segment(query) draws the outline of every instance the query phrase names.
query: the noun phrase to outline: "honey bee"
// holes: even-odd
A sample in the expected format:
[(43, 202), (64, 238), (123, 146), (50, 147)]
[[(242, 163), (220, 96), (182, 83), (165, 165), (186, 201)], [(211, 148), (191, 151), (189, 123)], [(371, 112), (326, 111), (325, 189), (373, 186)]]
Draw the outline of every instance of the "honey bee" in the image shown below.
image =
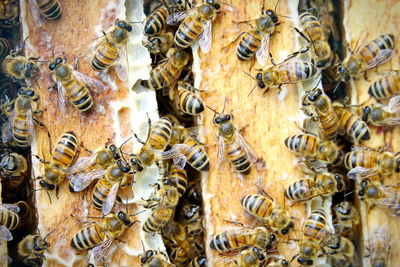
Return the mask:
[(362, 73), (368, 70), (384, 63), (391, 59), (394, 53), (395, 39), (393, 34), (388, 33), (382, 35), (371, 41), (362, 47), (358, 47), (343, 63), (339, 64), (337, 71), (337, 75), (341, 81), (346, 82), (352, 78), (356, 78)]
[(385, 76), (378, 79), (371, 83), (371, 84), (368, 89), (368, 94), (378, 100), (381, 100), (389, 98), (398, 94), (399, 94), (400, 90), (400, 77), (399, 72), (395, 71), (392, 71)]
[(329, 67), (332, 63), (334, 58), (334, 54), (331, 50), (328, 40), (328, 36), (326, 32), (325, 28), (323, 28), (320, 22), (314, 15), (309, 12), (303, 12), (300, 16), (300, 23), (304, 33), (299, 30), (295, 28), (298, 33), (308, 42), (311, 49), (311, 53), (312, 63), (318, 68), (324, 68)]
[(336, 140), (337, 134), (343, 135), (344, 131), (338, 116), (335, 111), (332, 105), (330, 98), (324, 93), (322, 89), (315, 88), (312, 90), (306, 91), (302, 99), (302, 108), (304, 112), (308, 115), (312, 116), (312, 119), (316, 120), (319, 126), (320, 130), (327, 139), (332, 140)]
[(322, 27), (326, 33), (327, 36), (332, 35), (334, 41), (338, 41), (339, 39), (339, 33), (334, 20), (334, 14), (335, 10), (334, 6), (332, 2), (328, 2), (321, 0), (312, 0), (307, 2), (309, 2), (309, 9), (310, 9), (315, 11), (318, 18)]
[(1, 156), (0, 167), (0, 174), (2, 179), (10, 180), (17, 179), (25, 174), (28, 168), (28, 166), (26, 158), (20, 154), (13, 152), (9, 151), (5, 151)]
[(257, 73), (256, 78), (257, 84), (259, 88), (263, 89), (265, 94), (270, 88), (278, 87), (280, 89), (283, 84), (293, 84), (305, 81), (314, 77), (317, 73), (317, 68), (313, 64), (296, 58), (292, 58), (284, 61), (278, 64), (273, 64), (273, 66), (265, 69)]
[(190, 247), (189, 240), (186, 238), (188, 237), (186, 229), (181, 223), (175, 221), (171, 221), (171, 222), (164, 226), (161, 230), (164, 243), (167, 247), (179, 246), (183, 247), (186, 251), (189, 251)]
[(345, 166), (349, 171), (347, 175), (350, 178), (365, 178), (373, 176), (377, 174), (383, 177), (391, 176), (395, 172), (400, 172), (400, 152), (395, 154), (391, 152), (383, 151), (379, 151), (371, 148), (365, 147), (354, 147), (353, 150), (347, 153), (344, 160)]
[(206, 256), (198, 256), (196, 257), (190, 262), (189, 267), (204, 267), (208, 266), (208, 262)]
[(20, 25), (19, 24), (18, 20), (19, 10), (19, 1), (15, 0), (4, 0), (6, 1), (2, 1), (2, 3), (0, 6), (0, 13), (1, 27), (4, 28), (8, 28), (16, 26)]
[[(224, 257), (218, 260), (223, 262), (223, 266), (227, 266), (231, 267), (238, 266), (236, 267), (243, 266), (249, 266), (260, 267), (265, 265), (262, 265), (266, 262), (267, 258), (267, 252), (262, 248), (258, 246), (251, 246), (241, 251), (237, 254), (229, 257)], [(222, 266), (217, 264), (216, 266)]]
[(275, 234), (263, 227), (248, 228), (246, 227), (240, 227), (226, 230), (215, 235), (212, 239), (210, 243), (210, 248), (217, 251), (221, 252), (225, 252), (239, 249), (250, 246), (259, 246), (266, 250), (272, 250), (276, 248), (276, 243), (277, 239)]
[(6, 38), (0, 37), (0, 58), (2, 59), (4, 58), (9, 54), (10, 50), (10, 44), (8, 40)]
[(31, 266), (42, 266), (43, 262), (45, 258), (44, 254), (45, 250), (47, 250), (50, 245), (46, 240), (47, 236), (43, 238), (37, 234), (35, 235), (27, 235), (24, 239), (19, 242), (18, 247), (18, 252), (19, 256), (24, 264)]
[(367, 124), (379, 127), (382, 126), (387, 127), (391, 127), (396, 126), (400, 124), (400, 115), (399, 102), (400, 96), (396, 96), (392, 98), (387, 106), (380, 104), (374, 104), (368, 105), (363, 108), (361, 117)]
[(296, 202), (307, 201), (317, 196), (326, 197), (334, 195), (335, 193), (343, 191), (345, 187), (344, 177), (338, 173), (323, 172), (325, 173), (315, 173), (314, 179), (306, 178), (295, 181), (288, 186), (285, 191), (285, 197), (291, 201)]
[(9, 204), (3, 203), (4, 204), (0, 204), (0, 240), (12, 241), (13, 237), (10, 231), (14, 230), (15, 229), (19, 226), (20, 222), (20, 218), (18, 214), (20, 210), (20, 209), (17, 205), (13, 204)]
[(372, 267), (383, 267), (390, 266), (389, 261), (392, 245), (392, 241), (389, 236), (385, 225), (383, 225), (373, 231), (368, 240), (366, 245), (367, 255), (364, 256), (369, 258), (369, 262)]
[(53, 79), (56, 83), (59, 96), (59, 101), (62, 109), (64, 109), (66, 105), (65, 103), (65, 99), (68, 99), (74, 107), (83, 113), (88, 113), (94, 104), (92, 96), (89, 90), (89, 88), (96, 91), (99, 90), (99, 91), (104, 90), (104, 85), (99, 81), (84, 74), (79, 72), (71, 65), (67, 63), (66, 59), (63, 60), (61, 57), (58, 57), (50, 63), (49, 68), (51, 70)]
[(67, 170), (76, 157), (77, 153), (78, 141), (76, 134), (72, 131), (68, 131), (63, 133), (60, 138), (53, 151), (50, 162), (46, 162), (42, 159), (37, 156), (36, 157), (41, 163), (45, 164), (45, 174), (43, 177), (39, 177), (36, 179), (41, 179), (39, 183), (45, 190), (52, 190), (56, 189), (56, 196), (58, 193), (59, 186), (63, 181), (68, 174)]
[(241, 200), (241, 204), (245, 211), (257, 218), (261, 222), (276, 231), (282, 234), (288, 234), (290, 229), (294, 226), (290, 216), (286, 210), (281, 208), (269, 195), (264, 192), (265, 196), (261, 195), (251, 194), (245, 195)]
[(57, 0), (30, 0), (31, 4), (35, 10), (36, 8), (42, 16), (49, 20), (55, 20), (60, 18), (62, 14), (62, 8), (60, 2)]
[(302, 237), (299, 243), (299, 253), (293, 256), (293, 259), (297, 258), (298, 263), (302, 266), (313, 266), (314, 262), (313, 258), (317, 256), (318, 250), (319, 252), (324, 241), (329, 234), (329, 232), (327, 229), (327, 217), (325, 211), (321, 209), (316, 209), (311, 212), (307, 217), (303, 225), (302, 232)]
[(148, 267), (156, 266), (163, 267), (171, 267), (175, 266), (175, 265), (168, 262), (168, 257), (163, 253), (159, 251), (153, 250), (148, 250), (146, 251), (141, 254), (140, 259), (141, 266)]
[(173, 33), (169, 32), (162, 32), (162, 33), (152, 36), (147, 37), (146, 40), (142, 40), (142, 45), (147, 48), (150, 53), (152, 54), (165, 56), (168, 51), (173, 45)]
[(178, 96), (177, 107), (183, 112), (190, 115), (197, 115), (204, 111), (204, 106), (203, 102), (200, 97), (195, 94), (195, 91), (198, 90), (188, 83), (187, 82), (179, 81), (177, 86)]
[(23, 56), (17, 55), (20, 53), (16, 51), (11, 51), (9, 55), (5, 57), (2, 63), (2, 69), (5, 75), (7, 75), (12, 78), (18, 80), (25, 80), (32, 81), (36, 77), (39, 70), (38, 66), (34, 60), (34, 58), (27, 58)]
[(191, 204), (185, 204), (180, 208), (178, 216), (179, 216), (179, 220), (186, 228), (189, 235), (197, 235), (202, 233), (204, 229), (203, 229), (201, 212), (200, 207), (199, 205)]
[(126, 44), (129, 38), (129, 34), (132, 30), (132, 26), (128, 22), (124, 20), (116, 19), (114, 24), (104, 35), (99, 41), (93, 55), (91, 59), (91, 65), (93, 69), (97, 71), (108, 70), (108, 68), (114, 65), (116, 66), (115, 69), (118, 76), (121, 81), (126, 81), (127, 77), (127, 71), (125, 66), (121, 62), (121, 65), (119, 61), (126, 59)]
[(164, 61), (150, 71), (150, 80), (142, 81), (142, 85), (151, 89), (155, 90), (164, 89), (163, 93), (166, 95), (170, 87), (172, 87), (180, 77), (182, 71), (189, 61), (190, 57), (189, 53), (183, 50), (178, 50), (172, 47), (167, 53), (165, 61)]
[(353, 259), (354, 257), (355, 249), (354, 245), (348, 238), (340, 236), (335, 236), (328, 241), (324, 246), (324, 252), (328, 255), (328, 259), (332, 266), (352, 266)]
[(336, 233), (340, 233), (342, 235), (347, 235), (353, 232), (353, 226), (359, 224), (360, 219), (359, 216), (358, 212), (356, 208), (351, 202), (347, 201), (343, 201), (333, 207), (334, 215), (334, 223), (335, 231)]
[(361, 141), (370, 140), (370, 131), (368, 126), (359, 116), (352, 112), (344, 108), (340, 107), (335, 107), (335, 110), (340, 118), (340, 122), (344, 130), (345, 136), (353, 143), (357, 144)]
[(340, 148), (336, 144), (329, 140), (323, 141), (319, 139), (314, 136), (306, 134), (300, 134), (296, 135), (292, 135), (285, 139), (285, 144), (287, 148), (299, 156), (304, 157), (308, 161), (316, 161), (316, 160), (335, 166), (342, 164), (344, 155)]
[(124, 211), (120, 211), (117, 213), (111, 213), (104, 217), (99, 219), (99, 221), (93, 222), (89, 225), (81, 229), (73, 235), (70, 243), (71, 247), (80, 250), (85, 250), (93, 248), (92, 253), (96, 261), (98, 261), (104, 257), (114, 240), (120, 237), (124, 233), (127, 228), (131, 226), (135, 223), (129, 217), (135, 215), (129, 215)]
[(169, 253), (171, 261), (174, 264), (178, 267), (184, 267), (188, 266), (189, 262), (190, 262), (190, 258), (188, 253), (183, 247), (179, 246), (175, 246), (170, 248), (170, 253)]

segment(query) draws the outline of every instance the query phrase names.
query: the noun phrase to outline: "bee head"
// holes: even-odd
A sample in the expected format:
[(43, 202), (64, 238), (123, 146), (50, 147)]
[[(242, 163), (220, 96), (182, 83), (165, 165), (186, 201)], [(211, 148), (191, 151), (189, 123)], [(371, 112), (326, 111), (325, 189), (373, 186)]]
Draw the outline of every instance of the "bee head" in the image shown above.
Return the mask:
[(252, 250), (260, 261), (264, 261), (266, 256), (264, 250), (261, 248), (257, 246), (254, 246), (252, 249)]
[(363, 121), (367, 122), (368, 120), (368, 118), (371, 112), (371, 107), (369, 106), (365, 106), (362, 112), (362, 113), (361, 117)]
[(46, 190), (50, 190), (50, 191), (55, 189), (55, 185), (47, 183), (46, 181), (42, 179), (42, 181), (41, 179), (39, 183), (40, 185), (40, 186)]
[(38, 70), (38, 68), (36, 64), (34, 62), (30, 61), (26, 64), (25, 69), (25, 77), (28, 78), (33, 78), (36, 74)]
[(141, 172), (144, 170), (144, 166), (143, 168), (142, 164), (137, 156), (135, 156), (130, 159), (130, 163), (134, 172)]
[(320, 89), (318, 87), (315, 91), (314, 89), (310, 95), (309, 93), (308, 99), (312, 102), (316, 102), (318, 99), (323, 93), (324, 92)]
[(347, 69), (345, 67), (341, 66), (339, 66), (337, 70), (337, 74), (341, 81), (342, 81), (346, 82), (350, 80), (350, 76)]
[(212, 5), (216, 10), (219, 10), (221, 7), (218, 1), (214, 0), (206, 0), (205, 2), (208, 4)]
[(49, 68), (51, 70), (53, 70), (64, 61), (63, 60), (61, 57), (57, 57), (55, 60), (50, 63)]
[(263, 81), (263, 76), (261, 72), (259, 73), (257, 73), (256, 78), (257, 83), (258, 87), (262, 88), (262, 89), (266, 87), (265, 83)]
[(313, 260), (308, 258), (302, 257), (298, 257), (298, 259), (297, 260), (300, 265), (305, 266), (312, 266), (313, 264)]
[(277, 24), (278, 22), (278, 17), (276, 13), (274, 11), (270, 9), (269, 9), (264, 13), (269, 16), (274, 24)]
[(115, 23), (115, 25), (119, 26), (118, 27), (127, 31), (130, 32), (132, 31), (132, 26), (127, 22), (126, 21), (117, 19)]
[(131, 169), (131, 168), (126, 162), (119, 159), (117, 162), (117, 164), (120, 169), (123, 173), (129, 173)]
[(233, 118), (234, 117), (229, 114), (220, 114), (216, 116), (215, 115), (214, 122), (216, 124), (221, 124), (225, 122), (231, 121)]
[(345, 188), (345, 181), (343, 177), (343, 175), (339, 174), (334, 174), (334, 178), (335, 178), (337, 184), (336, 185), (337, 191), (340, 192), (344, 190)]
[(150, 260), (148, 259), (150, 259), (157, 253), (153, 250), (148, 250), (146, 251), (145, 251), (142, 255), (140, 259), (141, 263), (144, 264)]
[(118, 214), (118, 218), (123, 221), (126, 226), (131, 226), (133, 223), (130, 219), (127, 213), (123, 211), (119, 211)]

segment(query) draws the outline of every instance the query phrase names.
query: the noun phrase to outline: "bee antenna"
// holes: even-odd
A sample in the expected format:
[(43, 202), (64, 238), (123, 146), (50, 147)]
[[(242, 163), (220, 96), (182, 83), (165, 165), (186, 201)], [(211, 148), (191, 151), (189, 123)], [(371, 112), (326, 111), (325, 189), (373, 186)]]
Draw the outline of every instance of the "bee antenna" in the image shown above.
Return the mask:
[(127, 152), (122, 151), (122, 147), (133, 138), (132, 136), (130, 137), (120, 145), (119, 149), (121, 153), (124, 160), (126, 160), (123, 155), (125, 155), (123, 154), (130, 155), (126, 153)]
[(207, 105), (205, 106), (214, 112), (214, 113), (219, 114), (221, 113), (218, 112), (214, 109)]
[(250, 92), (247, 97), (249, 97), (255, 89), (256, 87), (256, 85), (254, 85), (254, 86)]
[(144, 209), (143, 210), (134, 214), (130, 214), (129, 217), (136, 216), (148, 210)]
[(141, 243), (143, 251), (143, 252), (147, 251), (145, 249), (145, 246), (143, 240), (141, 240)]
[(335, 94), (341, 82), (340, 79), (337, 84), (333, 90), (332, 93)]
[(46, 235), (43, 239), (45, 241), (48, 236), (52, 234), (52, 233), (56, 231), (56, 229), (53, 230)]
[(348, 198), (346, 197), (350, 195), (356, 190), (353, 190), (349, 192), (344, 195), (344, 198)]
[(257, 80), (247, 72), (246, 71), (242, 71), (247, 75), (252, 79), (255, 80)]
[(227, 101), (227, 97), (225, 97), (224, 102), (224, 104), (223, 109), (221, 113), (223, 114), (224, 113)]
[(274, 12), (276, 12), (278, 5), (280, 1), (281, 0), (277, 0), (274, 10)]

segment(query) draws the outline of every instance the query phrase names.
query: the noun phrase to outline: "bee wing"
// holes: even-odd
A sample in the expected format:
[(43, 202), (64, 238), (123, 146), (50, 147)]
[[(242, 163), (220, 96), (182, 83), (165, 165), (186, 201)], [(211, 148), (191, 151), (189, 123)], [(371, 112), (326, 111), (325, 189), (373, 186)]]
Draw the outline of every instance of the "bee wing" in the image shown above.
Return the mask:
[(351, 149), (351, 151), (364, 151), (373, 150), (372, 148), (361, 146), (352, 146)]
[(88, 157), (81, 157), (71, 166), (67, 169), (67, 176), (81, 172), (82, 172), (93, 165), (94, 165), (97, 155), (95, 152)]
[(268, 62), (269, 56), (269, 48), (270, 38), (270, 34), (266, 34), (262, 39), (260, 48), (257, 50), (256, 55), (257, 60), (260, 65), (263, 66)]
[(105, 86), (101, 81), (88, 75), (87, 75), (75, 70), (73, 70), (73, 74), (81, 81), (87, 86), (94, 92), (98, 93), (104, 91), (106, 87)]
[(120, 181), (115, 183), (114, 184), (110, 190), (110, 191), (103, 205), (102, 210), (103, 215), (106, 215), (110, 213), (111, 212), (115, 202), (117, 195), (118, 190), (120, 185)]
[(218, 170), (222, 164), (223, 160), (225, 156), (224, 149), (225, 151), (225, 143), (222, 137), (221, 136), (217, 136), (218, 142)]
[(350, 179), (355, 179), (355, 180), (359, 179), (363, 179), (374, 176), (378, 173), (373, 169), (366, 168), (364, 167), (359, 166), (352, 169), (347, 173), (347, 177)]
[(75, 192), (78, 192), (83, 190), (89, 186), (94, 180), (99, 179), (104, 175), (105, 171), (106, 170), (102, 170), (96, 169), (89, 172), (82, 172), (72, 175), (66, 177), (69, 178), (71, 183), (73, 184), (73, 188)]
[(16, 204), (12, 204), (5, 203), (1, 204), (0, 205), (0, 209), (1, 209), (5, 210), (4, 209), (12, 211), (17, 213), (21, 210), (20, 209)]
[(119, 49), (119, 55), (116, 64), (114, 68), (117, 74), (119, 79), (124, 82), (127, 81), (128, 77), (128, 68), (127, 64), (128, 64), (127, 50), (127, 46), (125, 45)]
[(394, 50), (390, 49), (381, 49), (374, 58), (367, 62), (367, 65), (366, 70), (375, 67), (384, 63), (391, 59), (391, 58), (394, 54)]
[(209, 20), (204, 24), (203, 29), (203, 30), (199, 37), (199, 45), (203, 53), (207, 53), (211, 50), (212, 40), (212, 24), (211, 20)]
[(399, 194), (396, 189), (386, 186), (381, 186), (381, 189), (384, 193), (386, 197), (382, 198), (376, 200), (376, 204), (382, 207), (388, 208), (391, 212), (390, 213), (395, 216), (399, 216), (400, 214), (400, 204), (398, 198), (399, 200)]
[(191, 9), (187, 10), (178, 12), (175, 12), (168, 17), (166, 21), (168, 25), (170, 25), (174, 26), (178, 24), (179, 24), (180, 21), (182, 21), (188, 17), (191, 13), (193, 9)]
[(391, 113), (395, 113), (400, 112), (400, 95), (398, 95), (393, 97), (392, 97), (389, 102), (387, 107), (386, 110)]
[(9, 229), (4, 226), (5, 225), (0, 225), (0, 240), (4, 240), (9, 241), (13, 240), (13, 237)]
[(64, 113), (66, 112), (67, 102), (68, 96), (67, 98), (66, 90), (62, 84), (58, 81), (56, 82), (57, 86), (58, 96), (59, 103), (59, 107), (62, 113)]
[(27, 113), (27, 118), (26, 120), (28, 132), (29, 133), (28, 138), (29, 143), (31, 143), (34, 138), (35, 130), (33, 122), (32, 112), (30, 109)]
[(185, 145), (186, 144), (175, 144), (170, 150), (162, 152), (162, 158), (165, 159), (170, 159), (172, 158), (174, 163), (179, 170), (183, 169), (186, 164), (186, 157), (181, 151), (189, 146)]
[(12, 122), (13, 118), (11, 116), (7, 121), (7, 122), (3, 124), (1, 128), (2, 132), (2, 139), (3, 143), (7, 143), (11, 141), (13, 137), (12, 126), (13, 123)]
[(97, 246), (92, 249), (93, 257), (96, 262), (100, 262), (104, 257), (108, 251), (111, 246), (111, 245), (114, 240), (115, 239), (109, 238), (108, 238), (98, 246)]
[(237, 140), (243, 147), (246, 151), (248, 155), (253, 162), (257, 162), (258, 159), (256, 154), (255, 152), (250, 145), (241, 134), (237, 130), (237, 137), (236, 135)]

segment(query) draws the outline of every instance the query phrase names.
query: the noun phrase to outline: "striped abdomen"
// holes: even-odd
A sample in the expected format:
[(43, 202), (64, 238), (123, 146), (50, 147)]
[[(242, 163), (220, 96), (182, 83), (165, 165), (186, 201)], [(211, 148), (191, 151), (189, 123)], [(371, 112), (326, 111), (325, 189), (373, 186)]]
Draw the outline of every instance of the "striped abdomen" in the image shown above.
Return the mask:
[(1, 36), (0, 41), (0, 58), (3, 58), (7, 56), (10, 50), (10, 46), (9, 42), (6, 38), (2, 38)]
[(245, 149), (240, 143), (236, 141), (236, 138), (232, 138), (232, 140), (228, 141), (224, 140), (225, 144), (225, 151), (224, 151), (227, 159), (231, 162), (235, 169), (237, 171), (242, 174), (246, 174), (245, 175), (250, 173), (251, 165), (248, 154), (247, 153)]
[(381, 49), (393, 49), (395, 45), (395, 38), (393, 34), (383, 34), (370, 42), (360, 50), (359, 55), (366, 61), (364, 62), (368, 62), (370, 61), (377, 56)]
[(338, 133), (341, 126), (339, 118), (335, 111), (331, 108), (329, 112), (325, 113), (318, 112), (318, 110), (317, 109), (319, 125), (322, 133), (324, 134), (326, 138), (330, 140), (334, 140), (337, 136)]
[(209, 158), (203, 146), (204, 145), (199, 144), (197, 141), (190, 137), (186, 137), (184, 140), (184, 144), (188, 146), (187, 148), (183, 149), (182, 153), (185, 155), (187, 163), (188, 163), (194, 168), (199, 171), (208, 171), (210, 168)]
[[(180, 75), (182, 70), (182, 68), (172, 63), (171, 64), (167, 62), (163, 63), (159, 65), (155, 68), (151, 70), (150, 75), (150, 79), (145, 81), (143, 81), (143, 85), (149, 88), (154, 90), (158, 90), (169, 86), (175, 82)], [(168, 63), (167, 67), (165, 67), (166, 63)], [(170, 59), (168, 60), (172, 60), (174, 59)]]
[(285, 141), (285, 145), (294, 153), (306, 156), (311, 156), (311, 157), (316, 155), (318, 148), (318, 140), (313, 136), (308, 135), (304, 134), (299, 134), (297, 135), (293, 135), (288, 137)]
[(193, 44), (199, 37), (203, 31), (203, 25), (201, 21), (196, 17), (195, 16), (191, 16), (187, 18), (180, 24), (180, 25), (178, 29), (175, 34), (174, 39), (175, 46), (179, 49), (183, 49), (187, 48)]
[(311, 39), (312, 40), (309, 41), (314, 42), (322, 40), (327, 40), (327, 37), (325, 31), (322, 27), (321, 24), (317, 18), (309, 12), (305, 12), (300, 15), (300, 22), (304, 31), (305, 32), (307, 37)]
[(20, 222), (20, 218), (19, 218), (18, 214), (10, 210), (2, 209), (0, 211), (0, 225), (2, 225), (6, 227), (7, 229), (12, 230), (16, 229)]
[(208, 263), (207, 261), (207, 257), (205, 256), (198, 256), (196, 257), (190, 262), (189, 267), (206, 267)]
[(172, 218), (174, 214), (174, 210), (173, 208), (162, 205), (158, 205), (152, 212), (151, 214), (146, 221), (143, 226), (143, 231), (148, 232), (157, 232), (161, 230), (161, 228), (165, 226)]
[(349, 152), (345, 155), (345, 159), (344, 161), (346, 169), (350, 170), (356, 167), (362, 167), (370, 169), (371, 168), (376, 168), (377, 166), (377, 160), (380, 155), (380, 153), (376, 151), (370, 150), (362, 150), (360, 151), (353, 151)]
[(189, 255), (183, 247), (179, 246), (172, 248), (171, 251), (170, 256), (171, 262), (177, 266), (187, 266), (190, 260), (190, 259)]
[(93, 204), (96, 209), (102, 209), (104, 203), (113, 185), (114, 184), (104, 178), (98, 181), (95, 186), (92, 195), (92, 200)]
[(272, 241), (274, 244), (276, 240), (275, 235), (271, 235), (266, 231), (262, 230), (259, 228), (255, 228), (251, 230), (246, 229), (242, 231), (240, 230), (238, 231), (234, 230), (229, 231), (224, 231), (214, 236), (210, 243), (210, 248), (222, 252), (233, 250), (237, 250), (236, 249), (251, 245), (260, 245), (267, 246), (269, 250), (273, 247)]
[(144, 34), (149, 36), (157, 34), (161, 32), (165, 27), (167, 18), (169, 15), (168, 9), (164, 6), (160, 6), (147, 17), (144, 23)]
[(340, 113), (340, 117), (341, 125), (343, 126), (345, 133), (354, 143), (358, 143), (362, 140), (368, 140), (370, 139), (370, 135), (368, 125), (358, 116), (352, 113), (345, 110), (341, 110)]
[(71, 103), (82, 113), (87, 112), (92, 108), (93, 104), (93, 100), (89, 90), (85, 84), (79, 80), (77, 79), (72, 79), (66, 82), (63, 82), (63, 85), (66, 91), (66, 94)]
[(276, 70), (278, 74), (279, 78), (279, 83), (282, 84), (291, 84), (301, 82), (309, 79), (316, 75), (317, 71), (317, 68), (311, 63), (303, 61), (289, 61), (289, 62), (278, 65), (278, 69)]
[(271, 215), (272, 211), (272, 204), (271, 200), (261, 195), (256, 195), (250, 194), (244, 196), (241, 201), (242, 206), (247, 212), (261, 220), (265, 219)]
[(13, 138), (16, 145), (22, 148), (26, 148), (29, 147), (30, 143), (30, 131), (29, 127), (28, 117), (27, 113), (17, 113), (13, 119), (13, 125), (12, 129), (13, 133)]
[(171, 137), (172, 128), (172, 124), (170, 120), (166, 117), (162, 117), (152, 126), (149, 135), (149, 140), (147, 141), (150, 146), (154, 149), (160, 150), (164, 150), (167, 146)]
[(181, 88), (178, 92), (179, 99), (178, 100), (178, 108), (184, 112), (185, 113), (192, 115), (196, 115), (204, 111), (204, 105), (201, 99), (192, 92), (188, 90), (182, 89)]
[(62, 8), (58, 0), (36, 0), (37, 2), (38, 7), (40, 11), (43, 16), (50, 20), (53, 20), (57, 19), (61, 16), (62, 12)]
[(94, 70), (99, 71), (106, 69), (112, 65), (117, 59), (119, 54), (119, 49), (112, 44), (106, 41), (104, 41), (98, 46), (91, 60), (91, 65)]
[(236, 53), (239, 59), (242, 60), (248, 60), (254, 56), (261, 45), (262, 36), (257, 33), (257, 32), (253, 31), (249, 31), (244, 34), (239, 43), (237, 49)]
[(315, 190), (315, 184), (313, 180), (309, 179), (301, 179), (297, 181), (296, 181), (289, 185), (288, 186), (285, 191), (285, 197), (292, 201), (305, 201), (309, 200), (315, 196), (314, 192)]
[(185, 170), (184, 169), (180, 170), (174, 166), (171, 171), (170, 174), (169, 179), (176, 183), (176, 186), (178, 190), (180, 198), (184, 194), (187, 188), (187, 174)]
[(70, 243), (71, 247), (81, 250), (85, 249), (89, 249), (94, 247), (100, 245), (106, 237), (104, 231), (100, 226), (96, 224), (93, 224), (80, 230), (75, 234)]
[(379, 79), (375, 81), (369, 86), (368, 93), (372, 96), (379, 100), (389, 98), (400, 93), (400, 76), (396, 73), (397, 74), (387, 76), (383, 78)]
[(311, 212), (311, 213), (307, 218), (303, 227), (303, 235), (304, 239), (308, 239), (313, 240), (318, 242), (326, 233), (325, 234), (325, 229), (327, 225), (326, 213), (321, 209), (318, 209)]
[(68, 131), (63, 134), (56, 145), (52, 154), (52, 163), (58, 164), (59, 165), (64, 168), (66, 168), (70, 166), (76, 155), (77, 151), (78, 142), (76, 134), (72, 131)]

